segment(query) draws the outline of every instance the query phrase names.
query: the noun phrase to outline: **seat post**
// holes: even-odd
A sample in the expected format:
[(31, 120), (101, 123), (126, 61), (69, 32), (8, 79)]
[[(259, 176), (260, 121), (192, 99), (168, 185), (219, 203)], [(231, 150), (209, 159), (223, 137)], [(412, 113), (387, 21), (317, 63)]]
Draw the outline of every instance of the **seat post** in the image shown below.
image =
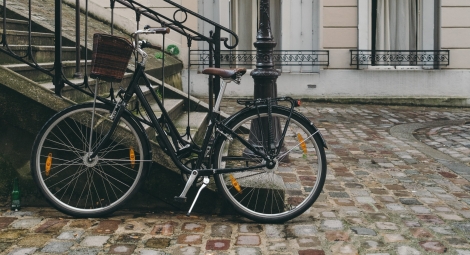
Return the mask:
[(218, 95), (216, 97), (216, 102), (214, 106), (214, 112), (219, 113), (220, 111), (220, 105), (228, 83), (230, 83), (231, 80), (229, 79), (222, 79), (224, 80), (220, 83), (220, 87)]

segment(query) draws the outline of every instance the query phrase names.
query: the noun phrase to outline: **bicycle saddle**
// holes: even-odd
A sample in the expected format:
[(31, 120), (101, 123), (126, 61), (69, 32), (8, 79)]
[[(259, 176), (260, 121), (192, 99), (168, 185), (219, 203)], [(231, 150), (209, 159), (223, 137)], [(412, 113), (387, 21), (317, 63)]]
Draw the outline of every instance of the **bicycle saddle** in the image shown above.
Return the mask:
[(246, 73), (246, 68), (237, 68), (232, 70), (228, 69), (216, 68), (207, 68), (202, 71), (203, 74), (216, 75), (220, 76), (222, 78), (228, 79), (227, 78), (237, 79), (237, 77), (240, 77)]

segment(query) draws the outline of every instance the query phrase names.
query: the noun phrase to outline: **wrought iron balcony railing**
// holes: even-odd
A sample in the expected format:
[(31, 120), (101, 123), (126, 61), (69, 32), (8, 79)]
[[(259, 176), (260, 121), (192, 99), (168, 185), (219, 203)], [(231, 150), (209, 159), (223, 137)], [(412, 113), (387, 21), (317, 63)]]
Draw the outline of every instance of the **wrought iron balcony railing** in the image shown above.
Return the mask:
[[(329, 66), (329, 50), (275, 50), (273, 54), (273, 61), (277, 69), (284, 66), (310, 67), (317, 66)], [(254, 68), (256, 66), (257, 58), (256, 50), (222, 50), (220, 54), (220, 62), (221, 66), (228, 66), (229, 68), (236, 67)], [(208, 50), (190, 50), (190, 65), (199, 66), (203, 67), (208, 66), (210, 58)], [(309, 70), (313, 70), (311, 67)]]
[(381, 66), (430, 66), (436, 68), (449, 65), (449, 57), (450, 53), (449, 50), (350, 50), (351, 55), (350, 64), (356, 66), (359, 70), (359, 67), (364, 65)]

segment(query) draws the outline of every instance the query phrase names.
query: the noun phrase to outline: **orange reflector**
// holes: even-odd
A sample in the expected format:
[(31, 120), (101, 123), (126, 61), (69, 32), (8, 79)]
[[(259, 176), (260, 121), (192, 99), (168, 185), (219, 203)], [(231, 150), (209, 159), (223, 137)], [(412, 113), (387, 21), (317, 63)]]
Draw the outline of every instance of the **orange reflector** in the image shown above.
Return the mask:
[(45, 172), (46, 176), (49, 176), (51, 167), (52, 165), (52, 153), (49, 153), (46, 161), (45, 168)]
[(132, 146), (131, 148), (130, 146), (130, 153), (131, 167), (134, 168), (135, 164), (135, 153)]
[(295, 101), (295, 105), (293, 106), (297, 107), (301, 106), (301, 100), (300, 99)]
[(238, 191), (238, 193), (242, 194), (242, 192), (241, 188), (239, 184), (232, 174), (229, 175), (229, 176), (232, 184), (234, 188)]
[(300, 133), (298, 133), (297, 136), (300, 143), (300, 147), (305, 155), (306, 153), (307, 155), (307, 148), (304, 140)]

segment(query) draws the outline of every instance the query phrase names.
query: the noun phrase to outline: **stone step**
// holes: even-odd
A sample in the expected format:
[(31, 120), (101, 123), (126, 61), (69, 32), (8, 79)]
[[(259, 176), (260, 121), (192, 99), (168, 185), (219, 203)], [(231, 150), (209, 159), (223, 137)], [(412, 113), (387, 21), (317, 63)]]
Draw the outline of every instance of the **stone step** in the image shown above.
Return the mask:
[[(31, 46), (31, 52), (34, 59), (37, 63), (53, 62), (55, 57), (55, 46)], [(9, 49), (14, 53), (20, 57), (26, 56), (28, 52), (28, 45), (8, 45)], [(75, 47), (62, 47), (62, 59), (65, 61), (70, 61), (75, 59)], [(0, 53), (1, 58), (0, 59), (0, 64), (18, 64), (22, 62), (4, 53)], [(24, 58), (24, 59), (29, 61), (29, 58)]]
[[(90, 97), (84, 93), (71, 87), (66, 85), (62, 90), (62, 96), (67, 98), (77, 103), (81, 103), (90, 100)], [(98, 87), (98, 93), (103, 96), (108, 96), (110, 89), (112, 83), (100, 80)], [(113, 87), (116, 94), (118, 90), (121, 87), (125, 88), (130, 81), (132, 77), (132, 73), (126, 73), (121, 83), (113, 83)], [(42, 86), (53, 91), (54, 91), (54, 84), (51, 82), (40, 83)], [(88, 82), (91, 91), (95, 91), (94, 90), (96, 83), (96, 79), (89, 79)], [(82, 84), (84, 79), (69, 79), (69, 81), (75, 84)]]
[[(174, 120), (182, 113), (184, 106), (184, 100), (182, 99), (168, 99), (168, 98), (164, 100), (164, 106), (172, 121), (176, 121)], [(149, 126), (144, 124), (144, 128), (150, 140), (156, 142), (156, 137), (155, 139), (156, 134), (155, 130)], [(151, 105), (152, 109), (158, 118), (162, 117), (161, 116), (161, 111), (156, 103), (155, 103)]]
[[(18, 73), (30, 79), (39, 83), (50, 82), (52, 79), (52, 77), (28, 65), (24, 64), (12, 64), (8, 65), (3, 66), (9, 69)], [(66, 77), (72, 77), (75, 73), (75, 61), (63, 61), (63, 72)], [(54, 62), (49, 62), (47, 63), (38, 63), (38, 66), (47, 70), (52, 70), (54, 66)], [(83, 59), (81, 62), (81, 70), (84, 74), (85, 61)], [(89, 60), (87, 66), (89, 68), (91, 64), (91, 60)]]
[[(6, 30), (6, 42), (10, 45), (29, 45), (29, 33), (26, 31), (10, 30)], [(54, 33), (53, 33), (32, 32), (31, 35), (31, 45), (44, 46), (52, 46), (54, 45), (55, 37)], [(0, 30), (0, 35), (2, 35), (4, 30)], [(69, 46), (73, 46), (71, 45), (66, 45)]]
[[(184, 99), (179, 99), (165, 98), (164, 103), (165, 107), (170, 117), (174, 121), (182, 114), (184, 107)], [(65, 86), (62, 92), (62, 96), (67, 98), (77, 103), (90, 102), (93, 100), (91, 97), (77, 90), (70, 86)], [(140, 86), (141, 89), (145, 97), (149, 103), (153, 111), (157, 117), (161, 117), (161, 110), (158, 105), (154, 100), (152, 94), (147, 86)], [(107, 97), (109, 94), (110, 82), (99, 81), (98, 88), (98, 93), (103, 97)], [(115, 95), (119, 87), (125, 88), (130, 81), (132, 77), (132, 73), (126, 73), (121, 85), (118, 83), (114, 83), (113, 86), (115, 89)], [(47, 83), (41, 83), (40, 85), (45, 88), (49, 90), (54, 91), (54, 85), (51, 81)], [(90, 78), (89, 83), (89, 87), (91, 91), (94, 91), (96, 80)], [(76, 84), (80, 84), (84, 81), (81, 79), (71, 79), (70, 81)], [(130, 108), (133, 107), (136, 100), (135, 95), (134, 98), (129, 101)], [(151, 89), (157, 90), (159, 88), (156, 86), (152, 86)], [(154, 132), (151, 136), (151, 138), (155, 136)], [(150, 135), (152, 131), (148, 131)], [(145, 128), (149, 128), (148, 126)]]
[[(24, 20), (24, 17), (23, 17), (15, 12), (12, 11), (7, 8), (6, 14), (6, 18), (9, 19), (13, 19)], [(0, 2), (0, 14), (2, 17), (3, 19), (3, 2)]]
[[(12, 19), (8, 19), (7, 17), (6, 22), (6, 29), (9, 30), (15, 30), (26, 31), (29, 29), (29, 25), (28, 21), (24, 20)], [(0, 18), (0, 29), (3, 30), (3, 18)]]
[[(204, 137), (208, 123), (209, 115), (207, 112), (190, 112), (189, 124), (191, 136), (194, 141), (198, 144), (202, 144), (202, 141)], [(186, 129), (188, 125), (188, 112), (185, 111), (177, 118), (173, 120), (180, 134), (186, 133)]]

